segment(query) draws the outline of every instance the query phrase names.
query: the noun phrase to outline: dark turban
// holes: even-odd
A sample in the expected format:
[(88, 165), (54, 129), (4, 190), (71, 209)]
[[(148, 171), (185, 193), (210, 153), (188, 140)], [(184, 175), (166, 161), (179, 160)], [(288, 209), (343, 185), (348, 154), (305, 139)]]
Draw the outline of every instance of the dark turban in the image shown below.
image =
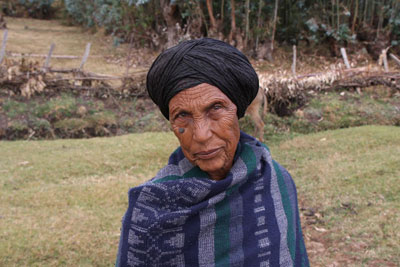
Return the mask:
[(147, 89), (150, 97), (159, 107), (164, 116), (169, 120), (169, 101), (178, 93), (183, 90), (205, 83), (212, 85), (220, 89), (237, 107), (237, 112), (238, 118), (243, 117), (246, 109), (257, 95), (259, 85), (258, 76), (245, 55), (235, 48), (224, 42), (208, 38), (192, 40), (183, 42), (161, 53), (153, 63), (147, 75)]

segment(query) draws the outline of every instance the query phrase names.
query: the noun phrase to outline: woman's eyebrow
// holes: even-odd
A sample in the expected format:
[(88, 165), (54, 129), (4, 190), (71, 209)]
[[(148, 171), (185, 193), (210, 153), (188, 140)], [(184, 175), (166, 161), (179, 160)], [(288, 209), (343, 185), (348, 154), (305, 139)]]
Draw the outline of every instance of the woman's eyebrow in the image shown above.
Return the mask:
[(208, 105), (207, 105), (205, 109), (208, 110), (212, 108), (215, 104), (220, 104), (224, 105), (226, 101), (225, 101), (222, 99), (215, 99), (213, 102)]
[[(187, 107), (181, 104), (179, 104), (171, 109), (170, 111), (173, 118), (176, 114), (176, 113), (185, 112), (189, 114), (191, 114), (191, 113)], [(205, 111), (206, 111), (210, 109), (216, 104), (220, 104), (224, 105), (226, 104), (226, 100), (222, 98), (217, 98), (213, 100), (212, 101), (212, 102), (204, 107), (200, 108)]]
[(170, 113), (173, 114), (182, 109), (183, 108), (179, 105), (178, 105), (174, 106), (174, 107), (170, 109)]
[(189, 113), (191, 113), (184, 107), (178, 106), (174, 108), (171, 110), (171, 114), (174, 118), (175, 116), (176, 115), (182, 112)]

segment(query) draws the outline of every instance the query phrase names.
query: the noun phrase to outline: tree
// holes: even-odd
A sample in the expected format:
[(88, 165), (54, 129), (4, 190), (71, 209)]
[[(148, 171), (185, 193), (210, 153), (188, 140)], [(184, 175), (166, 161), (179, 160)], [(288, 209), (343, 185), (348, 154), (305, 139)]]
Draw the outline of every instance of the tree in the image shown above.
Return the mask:
[(212, 0), (206, 0), (206, 3), (209, 16), (210, 20), (210, 25), (209, 30), (208, 28), (209, 33), (215, 33), (213, 32), (217, 31), (217, 26), (215, 18), (213, 12)]
[(172, 47), (173, 46), (177, 44), (179, 38), (178, 37), (178, 33), (180, 25), (180, 19), (179, 8), (176, 2), (175, 1), (165, 0), (160, 0), (160, 4), (162, 11), (163, 16), (165, 21), (167, 25), (167, 43), (166, 48)]

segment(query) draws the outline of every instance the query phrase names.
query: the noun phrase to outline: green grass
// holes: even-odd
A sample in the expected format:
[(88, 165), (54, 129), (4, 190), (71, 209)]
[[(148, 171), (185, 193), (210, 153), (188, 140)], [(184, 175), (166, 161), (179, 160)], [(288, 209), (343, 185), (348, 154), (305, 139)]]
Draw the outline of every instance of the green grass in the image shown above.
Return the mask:
[[(363, 262), (368, 266), (385, 266), (389, 263), (393, 263), (396, 267), (400, 262), (400, 252), (398, 240), (400, 240), (400, 127), (367, 126), (363, 127), (323, 132), (294, 139), (272, 148), (276, 159), (290, 170), (298, 186), (298, 191), (303, 201), (305, 207), (310, 208), (320, 214), (323, 218), (314, 226), (328, 230), (324, 240), (326, 250), (323, 256), (316, 254), (314, 263), (323, 266), (327, 263), (345, 259), (352, 258), (353, 264), (344, 261), (339, 265), (358, 266)], [(378, 260), (388, 260), (384, 264)], [(312, 230), (308, 230), (308, 234), (312, 234)]]
[(167, 157), (177, 146), (177, 142), (169, 133), (148, 133), (112, 138), (98, 138), (87, 140), (65, 140), (30, 142), (0, 142), (0, 161), (0, 266), (40, 266), (65, 265), (70, 266), (85, 265), (110, 266), (114, 260), (117, 249), (120, 223), (126, 204), (128, 188), (141, 183), (153, 175), (164, 164)]
[[(143, 133), (110, 138), (98, 138), (79, 140), (30, 141), (0, 142), (0, 266), (111, 266), (114, 262), (118, 245), (121, 218), (127, 207), (127, 193), (129, 188), (137, 185), (152, 177), (167, 161), (169, 154), (179, 145), (172, 133)], [(337, 262), (342, 266), (382, 266), (382, 260), (386, 263), (399, 264), (400, 216), (400, 128), (387, 126), (369, 126), (324, 132), (298, 137), (288, 141), (269, 143), (274, 158), (290, 171), (297, 185), (301, 208), (314, 210), (321, 217), (315, 224), (309, 224), (309, 217), (303, 216), (304, 232), (312, 266), (325, 266)], [(312, 245), (317, 240), (324, 245), (324, 253), (315, 252)], [(324, 229), (323, 236), (318, 236), (316, 229)]]

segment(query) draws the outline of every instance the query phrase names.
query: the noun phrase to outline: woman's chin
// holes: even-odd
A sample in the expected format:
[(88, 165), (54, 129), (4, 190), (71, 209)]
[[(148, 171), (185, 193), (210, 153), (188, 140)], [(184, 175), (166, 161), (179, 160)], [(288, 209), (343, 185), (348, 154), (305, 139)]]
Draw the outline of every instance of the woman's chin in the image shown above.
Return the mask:
[(208, 160), (202, 160), (202, 159), (196, 161), (196, 165), (203, 171), (208, 173), (212, 179), (216, 178), (220, 179), (225, 178), (225, 177), (231, 167), (227, 168), (227, 162), (223, 160), (218, 159)]

